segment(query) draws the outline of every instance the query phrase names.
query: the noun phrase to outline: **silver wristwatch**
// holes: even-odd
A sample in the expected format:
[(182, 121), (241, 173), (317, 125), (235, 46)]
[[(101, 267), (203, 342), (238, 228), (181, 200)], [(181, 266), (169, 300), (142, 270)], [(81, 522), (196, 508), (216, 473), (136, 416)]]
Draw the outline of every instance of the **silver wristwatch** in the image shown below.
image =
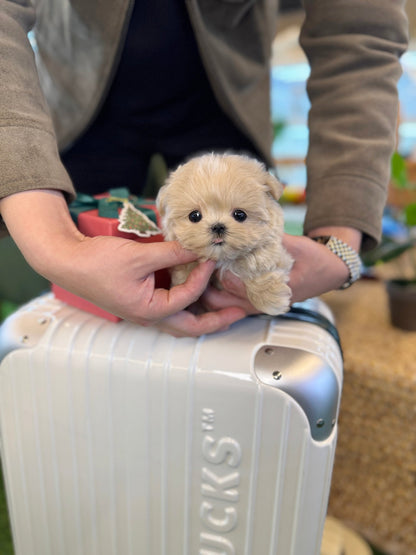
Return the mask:
[(349, 287), (361, 277), (361, 267), (362, 265), (360, 257), (357, 251), (341, 240), (331, 235), (332, 236), (324, 236), (310, 237), (315, 241), (326, 246), (329, 250), (339, 257), (347, 265), (349, 272), (349, 278), (339, 289), (345, 289)]

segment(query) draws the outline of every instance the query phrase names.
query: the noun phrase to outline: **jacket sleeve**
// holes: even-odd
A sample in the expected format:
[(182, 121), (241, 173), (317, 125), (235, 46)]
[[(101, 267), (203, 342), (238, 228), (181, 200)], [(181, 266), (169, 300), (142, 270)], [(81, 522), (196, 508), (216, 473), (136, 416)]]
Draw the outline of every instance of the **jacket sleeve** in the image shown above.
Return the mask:
[(305, 220), (305, 232), (320, 226), (337, 225), (355, 227), (364, 233), (363, 250), (373, 247), (381, 235), (381, 223), (390, 171), (390, 158), (395, 145), (395, 135), (398, 107), (397, 82), (401, 74), (400, 56), (407, 47), (408, 29), (403, 0), (304, 0), (306, 16), (301, 33), (300, 41), (310, 63), (311, 72), (308, 84), (308, 92), (311, 103), (309, 118), (309, 147), (307, 159), (307, 194), (308, 208)]
[[(39, 84), (34, 55), (27, 34), (34, 23), (35, 10), (30, 0), (11, 1), (7, 0), (0, 0), (0, 198), (22, 191), (42, 188), (59, 189), (71, 197), (74, 193), (70, 179), (61, 163), (54, 131), (48, 108)], [(0, 220), (0, 228), (5, 226)]]

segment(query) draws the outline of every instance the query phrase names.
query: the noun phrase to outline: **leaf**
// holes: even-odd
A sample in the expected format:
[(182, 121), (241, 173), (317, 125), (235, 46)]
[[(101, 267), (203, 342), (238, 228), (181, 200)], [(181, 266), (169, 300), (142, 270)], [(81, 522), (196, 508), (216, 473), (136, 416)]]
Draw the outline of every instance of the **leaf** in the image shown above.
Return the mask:
[(388, 262), (396, 258), (409, 249), (415, 246), (415, 242), (411, 240), (401, 243), (397, 243), (389, 239), (383, 239), (379, 246), (368, 252), (362, 255), (362, 260), (364, 265), (369, 267), (381, 262)]
[(396, 186), (400, 188), (405, 188), (408, 184), (406, 163), (404, 159), (397, 151), (393, 153), (391, 160), (391, 177)]
[(274, 121), (272, 125), (273, 127), (273, 138), (275, 139), (279, 136), (280, 136), (286, 126), (286, 123), (283, 121), (278, 120), (280, 121)]
[(407, 226), (416, 226), (416, 203), (411, 203), (405, 207), (404, 212), (405, 218), (405, 222)]

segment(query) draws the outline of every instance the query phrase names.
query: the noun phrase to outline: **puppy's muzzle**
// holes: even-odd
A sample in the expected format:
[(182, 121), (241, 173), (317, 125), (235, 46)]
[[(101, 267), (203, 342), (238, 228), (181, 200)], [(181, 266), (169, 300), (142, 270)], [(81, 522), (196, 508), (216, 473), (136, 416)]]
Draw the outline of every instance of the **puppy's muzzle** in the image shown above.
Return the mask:
[(224, 238), (225, 235), (227, 230), (225, 225), (221, 222), (217, 222), (211, 226), (211, 231), (214, 237), (212, 241), (213, 246), (214, 245), (219, 246), (223, 245), (225, 241)]
[(217, 222), (219, 223), (216, 223), (211, 226), (211, 231), (215, 234), (220, 237), (224, 235), (226, 231), (226, 227), (223, 223)]

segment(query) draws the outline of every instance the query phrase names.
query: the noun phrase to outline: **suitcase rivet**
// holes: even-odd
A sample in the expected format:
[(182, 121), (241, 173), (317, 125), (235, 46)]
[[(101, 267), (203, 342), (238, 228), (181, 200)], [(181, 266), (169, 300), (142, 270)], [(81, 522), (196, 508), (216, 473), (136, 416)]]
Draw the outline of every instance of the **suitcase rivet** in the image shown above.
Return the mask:
[(278, 380), (279, 380), (283, 377), (282, 376), (281, 372), (277, 371), (274, 371), (272, 375), (273, 379)]
[(322, 428), (325, 424), (325, 420), (323, 419), (318, 419), (316, 423), (316, 425), (318, 428)]

